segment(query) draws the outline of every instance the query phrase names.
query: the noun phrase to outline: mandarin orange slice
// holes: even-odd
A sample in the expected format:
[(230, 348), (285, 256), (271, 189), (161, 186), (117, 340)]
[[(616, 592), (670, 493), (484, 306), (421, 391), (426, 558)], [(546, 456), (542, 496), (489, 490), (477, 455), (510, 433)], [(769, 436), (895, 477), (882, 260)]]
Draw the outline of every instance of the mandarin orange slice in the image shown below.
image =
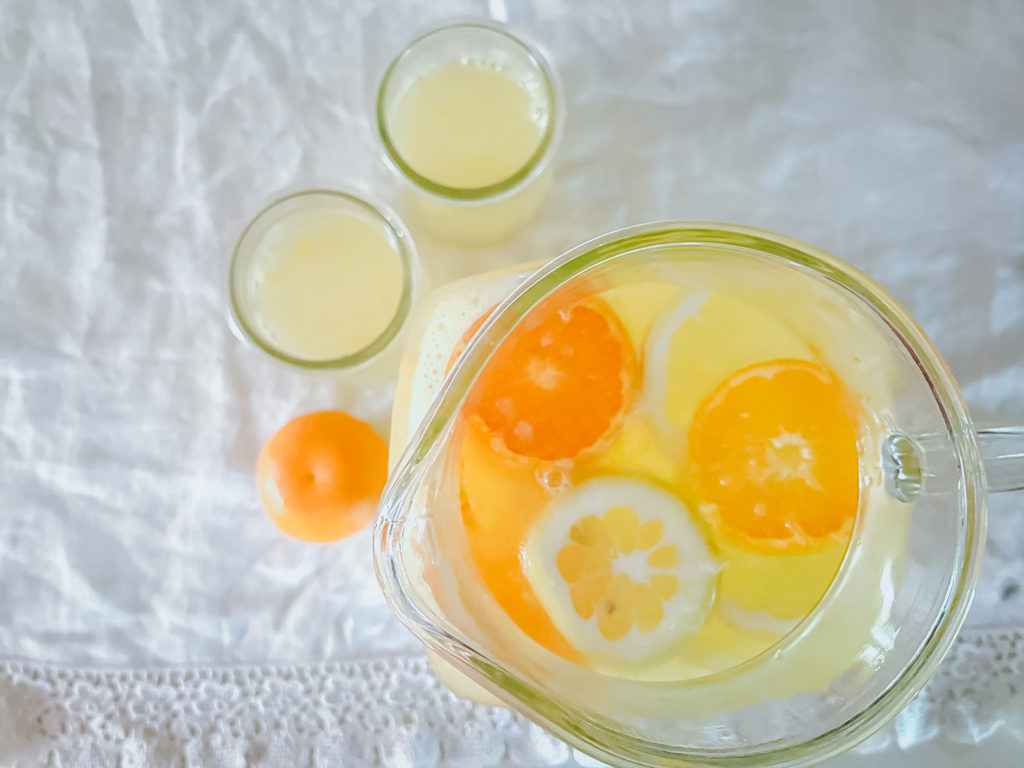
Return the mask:
[(257, 485), (263, 507), (271, 521), (284, 532), (300, 540), (324, 543), (336, 540), (356, 532), (372, 521), (387, 474), (387, 446), (370, 425), (341, 411), (320, 411), (297, 417), (280, 429), (265, 445), (259, 454), (257, 466)]
[(543, 307), (524, 320), (497, 349), (479, 377), (469, 403), (493, 434), (514, 454), (544, 460), (570, 459), (605, 438), (621, 423), (635, 382), (635, 355), (628, 336), (613, 312), (604, 303), (593, 299), (566, 307)]
[(794, 359), (780, 359), (751, 365), (733, 374), (717, 387), (697, 409), (688, 434), (688, 458), (701, 498), (700, 510), (710, 523), (738, 544), (755, 550), (779, 552), (808, 552), (821, 550), (850, 534), (857, 511), (859, 495), (859, 459), (856, 428), (850, 395), (832, 373), (817, 363)]
[(468, 421), (461, 449), (461, 511), (470, 555), (479, 572), (484, 586), (509, 617), (533, 640), (551, 651), (573, 661), (578, 660), (578, 654), (559, 632), (539, 602), (522, 568), (521, 552), (529, 532), (548, 503), (549, 495), (536, 478), (533, 469), (516, 462), (510, 462), (493, 450), (489, 433), (479, 420)]

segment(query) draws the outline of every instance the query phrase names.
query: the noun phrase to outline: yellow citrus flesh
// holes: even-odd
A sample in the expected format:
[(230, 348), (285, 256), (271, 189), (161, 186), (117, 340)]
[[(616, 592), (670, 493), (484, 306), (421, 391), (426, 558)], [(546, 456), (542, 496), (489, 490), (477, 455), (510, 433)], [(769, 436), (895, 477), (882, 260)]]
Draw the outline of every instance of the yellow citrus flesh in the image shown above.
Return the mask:
[(655, 325), (647, 340), (644, 363), (644, 396), (646, 405), (659, 429), (675, 442), (683, 438), (700, 404), (712, 389), (736, 371), (753, 364), (772, 358), (814, 359), (812, 351), (790, 328), (771, 315), (750, 304), (723, 293), (704, 290), (691, 293), (663, 316)]
[(637, 661), (658, 653), (699, 629), (709, 605), (718, 566), (683, 501), (656, 486), (635, 480), (605, 477), (585, 482), (553, 500), (535, 525), (526, 548), (526, 573), (542, 605), (566, 639), (581, 652), (612, 661)]

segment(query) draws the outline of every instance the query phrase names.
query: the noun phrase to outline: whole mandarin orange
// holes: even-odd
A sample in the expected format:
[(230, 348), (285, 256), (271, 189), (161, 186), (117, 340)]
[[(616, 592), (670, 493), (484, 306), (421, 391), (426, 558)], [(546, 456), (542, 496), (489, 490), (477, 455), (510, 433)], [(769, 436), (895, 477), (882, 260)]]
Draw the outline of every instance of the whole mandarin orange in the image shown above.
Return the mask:
[(285, 533), (303, 541), (326, 543), (348, 536), (363, 528), (374, 518), (377, 504), (387, 477), (387, 446), (370, 425), (342, 411), (320, 411), (299, 416), (282, 427), (265, 445), (259, 455), (257, 465), (257, 487), (264, 509), (271, 521)]

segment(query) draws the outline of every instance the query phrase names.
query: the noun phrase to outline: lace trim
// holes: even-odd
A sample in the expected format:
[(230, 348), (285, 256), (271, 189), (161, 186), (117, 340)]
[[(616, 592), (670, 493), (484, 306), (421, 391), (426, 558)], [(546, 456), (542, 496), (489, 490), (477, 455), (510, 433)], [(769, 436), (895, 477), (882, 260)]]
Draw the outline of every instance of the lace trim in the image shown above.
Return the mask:
[[(516, 766), (591, 766), (597, 764), (511, 711), (471, 704), (455, 697), (434, 678), (424, 657), (396, 656), (321, 665), (120, 670), (82, 669), (14, 662), (0, 665), (0, 763), (26, 765), (138, 768), (167, 765), (212, 768), (330, 766), (463, 766), (477, 768), (509, 763)], [(1024, 630), (965, 631), (937, 677), (900, 716), (859, 749), (876, 754), (895, 744), (904, 749), (942, 733), (953, 740), (975, 744), (1004, 726), (1024, 742)]]

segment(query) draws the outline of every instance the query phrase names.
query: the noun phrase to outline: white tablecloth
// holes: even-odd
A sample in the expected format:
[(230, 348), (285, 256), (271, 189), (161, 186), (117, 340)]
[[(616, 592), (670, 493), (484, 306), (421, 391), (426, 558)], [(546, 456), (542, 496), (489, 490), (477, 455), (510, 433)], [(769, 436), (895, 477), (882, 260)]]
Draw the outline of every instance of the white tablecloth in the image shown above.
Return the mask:
[[(367, 764), (559, 764), (570, 753), (508, 713), (465, 706), (435, 688), (412, 639), (386, 609), (373, 577), (366, 533), (327, 548), (284, 539), (261, 517), (252, 484), (258, 446), (284, 421), (308, 409), (341, 406), (386, 430), (392, 387), (302, 375), (276, 366), (231, 336), (224, 318), (225, 257), (246, 217), (279, 188), (317, 183), (360, 187), (387, 201), (395, 189), (377, 154), (368, 117), (380, 71), (415, 31), (452, 15), (492, 15), (525, 30), (547, 47), (564, 81), (568, 120), (550, 201), (533, 227), (506, 247), (459, 253), (413, 232), (434, 284), (492, 267), (555, 255), (590, 237), (630, 223), (664, 218), (725, 220), (764, 227), (819, 245), (871, 273), (909, 306), (946, 356), (980, 422), (1024, 422), (1024, 10), (1019, 1), (641, 2), (547, 0), (433, 3), (313, 0), (279, 3), (124, 0), (0, 0), (0, 569), (0, 764), (60, 753), (64, 764), (159, 764), (187, 754), (198, 765), (297, 765), (364, 748)], [(1024, 734), (1024, 690), (1003, 684), (1022, 671), (1020, 626), (1024, 626), (1024, 502), (1010, 495), (993, 499), (988, 557), (959, 660), (901, 720), (865, 749), (911, 748), (944, 732), (965, 743)], [(487, 755), (460, 756), (459, 735), (471, 727), (495, 732)], [(421, 695), (416, 705), (380, 694), (396, 678)]]

